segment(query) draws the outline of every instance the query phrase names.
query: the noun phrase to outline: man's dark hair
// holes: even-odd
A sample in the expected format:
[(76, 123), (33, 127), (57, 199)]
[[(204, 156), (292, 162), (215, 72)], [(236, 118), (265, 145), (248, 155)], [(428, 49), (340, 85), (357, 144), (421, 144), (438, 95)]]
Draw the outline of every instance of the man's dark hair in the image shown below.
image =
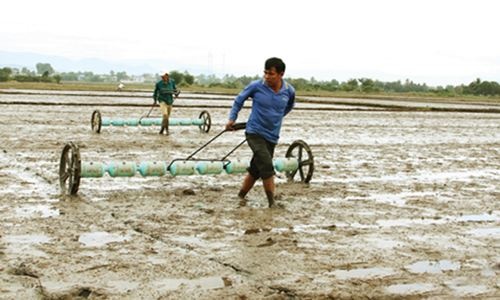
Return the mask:
[(265, 63), (265, 70), (270, 70), (273, 66), (279, 74), (280, 73), (284, 72), (286, 67), (284, 62), (279, 58), (275, 57), (273, 57), (268, 59), (267, 59)]

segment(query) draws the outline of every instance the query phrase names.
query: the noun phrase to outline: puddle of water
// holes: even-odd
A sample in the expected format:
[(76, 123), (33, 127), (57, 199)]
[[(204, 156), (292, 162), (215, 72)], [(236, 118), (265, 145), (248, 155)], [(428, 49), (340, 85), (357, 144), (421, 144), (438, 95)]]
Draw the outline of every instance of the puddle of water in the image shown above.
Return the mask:
[(321, 226), (309, 224), (302, 224), (300, 225), (294, 225), (292, 231), (296, 233), (301, 233), (316, 234), (320, 234), (331, 233), (331, 231), (320, 227)]
[(7, 235), (9, 236), (4, 236), (3, 239), (6, 243), (13, 244), (33, 244), (48, 243), (50, 240), (50, 238), (44, 235)]
[(59, 216), (59, 209), (53, 209), (50, 205), (38, 204), (36, 205), (26, 205), (16, 208), (15, 209), (15, 215), (18, 217), (26, 218), (35, 217), (47, 218), (52, 217)]
[[(414, 174), (408, 175), (404, 174), (390, 175), (386, 175), (378, 177), (372, 176), (364, 176), (344, 178), (330, 178), (329, 182), (346, 183), (377, 182), (391, 182), (393, 183), (406, 181), (407, 182), (415, 181), (428, 183), (455, 180), (463, 180), (464, 182), (471, 181), (477, 177), (495, 178), (500, 175), (500, 171), (493, 169), (480, 169), (476, 170), (473, 170), (453, 172), (435, 172), (431, 173), (427, 172), (422, 172), (418, 174)], [(316, 178), (314, 182), (317, 182)]]
[(396, 274), (395, 270), (391, 268), (378, 268), (364, 268), (348, 270), (337, 270), (327, 273), (327, 275), (332, 275), (336, 277), (341, 280), (348, 280), (358, 278), (366, 279), (370, 278), (390, 276)]
[(479, 285), (467, 284), (466, 280), (458, 279), (456, 279), (451, 281), (445, 282), (445, 285), (452, 290), (455, 295), (460, 296), (473, 296), (489, 292), (490, 290), (487, 286), (483, 285)]
[(280, 227), (274, 228), (271, 229), (271, 232), (276, 233), (283, 233), (291, 231), (295, 233), (316, 234), (328, 234), (335, 230), (335, 226), (336, 227), (340, 225), (336, 224), (329, 223), (329, 224), (320, 225), (316, 224), (303, 224), (295, 225), (291, 228)]
[(493, 222), (500, 221), (500, 217), (494, 214), (488, 214), (484, 214), (472, 215), (466, 215), (458, 217), (452, 216), (443, 216), (442, 218), (438, 219), (429, 218), (425, 219), (405, 219), (383, 220), (377, 220), (376, 223), (380, 226), (385, 227), (389, 227), (400, 226), (409, 227), (413, 225), (424, 225), (443, 224), (451, 222)]
[(414, 273), (427, 273), (438, 274), (444, 271), (452, 271), (460, 269), (460, 263), (447, 260), (441, 260), (433, 262), (429, 261), (420, 261), (412, 264), (405, 267), (409, 272)]
[(480, 237), (492, 237), (498, 239), (500, 239), (500, 227), (492, 227), (490, 228), (482, 228), (472, 229), (466, 232), (466, 233), (474, 235)]
[(423, 293), (431, 291), (435, 289), (435, 287), (433, 284), (419, 283), (414, 283), (412, 284), (397, 284), (386, 287), (386, 291), (389, 293), (394, 294), (414, 294)]
[(206, 289), (216, 289), (225, 287), (224, 282), (221, 277), (211, 276), (213, 277), (203, 277), (196, 279), (188, 280), (190, 279), (184, 279), (166, 278), (152, 283), (155, 290), (161, 292), (178, 289), (182, 286), (185, 286), (189, 288)]
[(402, 197), (401, 195), (393, 194), (373, 194), (368, 197), (376, 202), (383, 203), (388, 203), (400, 206), (402, 206), (406, 204), (406, 202)]
[(375, 225), (360, 224), (359, 222), (354, 222), (350, 223), (338, 222), (340, 223), (336, 223), (335, 225), (340, 228), (346, 228), (365, 229), (376, 229), (379, 227)]
[(442, 224), (447, 223), (447, 221), (443, 219), (437, 219), (439, 220), (433, 219), (396, 219), (392, 220), (377, 220), (376, 222), (379, 226), (384, 227), (392, 227), (399, 226), (410, 227), (414, 225), (425, 225), (438, 224)]
[(129, 240), (131, 238), (128, 236), (119, 235), (115, 234), (111, 234), (107, 232), (93, 232), (89, 233), (85, 233), (79, 236), (79, 242), (82, 243), (86, 247), (100, 247), (112, 242), (121, 242)]
[(297, 247), (300, 248), (310, 249), (323, 250), (323, 251), (330, 250), (334, 249), (334, 245), (327, 243), (323, 243), (313, 238), (309, 239), (302, 239), (297, 243)]
[(481, 276), (486, 277), (496, 277), (496, 274), (494, 270), (490, 269), (483, 269), (481, 272)]
[(76, 277), (70, 278), (65, 278), (65, 280), (52, 281), (50, 280), (44, 280), (43, 282), (45, 290), (51, 293), (58, 294), (62, 294), (68, 291), (89, 283), (94, 284), (95, 282), (99, 282), (98, 288), (105, 287), (101, 289), (108, 291), (112, 293), (126, 293), (127, 291), (136, 290), (139, 288), (140, 284), (136, 282), (132, 281), (117, 279), (108, 279), (109, 275), (104, 275), (100, 276), (96, 275), (98, 276), (89, 281), (80, 279)]
[(344, 202), (345, 200), (344, 198), (330, 197), (322, 197), (321, 199), (320, 197), (320, 202), (329, 203)]
[(48, 243), (51, 239), (44, 235), (10, 235), (2, 237), (2, 240), (7, 244), (6, 251), (7, 253), (11, 253), (17, 256), (21, 253), (24, 255), (27, 255), (39, 257), (47, 257), (46, 253), (40, 250), (34, 248), (35, 245), (43, 243)]
[(464, 215), (457, 218), (457, 221), (470, 222), (485, 222), (496, 221), (500, 221), (500, 217), (496, 215), (492, 214), (488, 214), (484, 213), (485, 214), (471, 215)]

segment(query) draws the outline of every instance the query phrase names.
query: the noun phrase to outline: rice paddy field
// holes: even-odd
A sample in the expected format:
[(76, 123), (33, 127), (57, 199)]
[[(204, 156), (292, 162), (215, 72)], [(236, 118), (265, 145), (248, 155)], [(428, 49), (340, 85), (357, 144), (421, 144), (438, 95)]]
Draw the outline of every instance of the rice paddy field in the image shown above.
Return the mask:
[[(244, 174), (142, 176), (82, 178), (74, 196), (60, 188), (60, 162), (63, 148), (71, 142), (78, 151), (82, 163), (143, 162), (147, 161), (170, 162), (187, 157), (223, 131), (234, 96), (183, 93), (175, 102), (172, 118), (198, 118), (203, 110), (209, 112), (211, 120), (209, 133), (196, 126), (170, 126), (170, 136), (158, 135), (158, 126), (102, 126), (99, 134), (91, 128), (91, 117), (97, 109), (103, 118), (140, 118), (160, 115), (158, 108), (153, 107), (150, 93), (0, 90), (0, 299), (358, 299), (500, 299), (500, 102), (471, 103), (303, 97), (285, 119), (275, 157), (285, 157), (290, 145), (300, 139), (310, 147), (314, 163), (312, 179), (307, 184), (278, 171), (276, 180), (279, 208), (269, 209), (260, 181), (248, 195), (250, 205), (239, 209), (237, 196)], [(196, 154), (195, 158), (222, 158), (245, 138), (241, 130), (223, 133)], [(230, 160), (249, 159), (252, 153), (244, 143), (228, 156)], [(248, 100), (237, 121), (246, 121), (252, 101)]]

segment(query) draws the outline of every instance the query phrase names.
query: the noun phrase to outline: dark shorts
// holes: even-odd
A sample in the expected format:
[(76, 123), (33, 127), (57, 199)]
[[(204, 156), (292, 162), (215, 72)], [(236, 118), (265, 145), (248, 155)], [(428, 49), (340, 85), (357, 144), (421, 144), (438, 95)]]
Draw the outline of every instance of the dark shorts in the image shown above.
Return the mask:
[(275, 174), (273, 163), (273, 159), (274, 151), (276, 144), (267, 141), (259, 135), (246, 133), (246, 138), (247, 142), (253, 153), (249, 168), (247, 169), (251, 176), (256, 179), (260, 178), (265, 179), (269, 178)]

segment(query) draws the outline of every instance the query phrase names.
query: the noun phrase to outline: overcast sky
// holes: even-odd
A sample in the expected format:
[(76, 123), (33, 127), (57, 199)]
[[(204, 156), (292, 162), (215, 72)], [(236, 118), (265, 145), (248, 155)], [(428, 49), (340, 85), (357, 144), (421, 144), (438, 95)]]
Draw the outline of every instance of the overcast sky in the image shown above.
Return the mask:
[(135, 1), (95, 0), (76, 1), (60, 0), (8, 0), (2, 2), (0, 17), (0, 51), (41, 53), (77, 59), (86, 58), (99, 58), (112, 61), (133, 60), (163, 60), (172, 62), (171, 66), (158, 65), (158, 71), (173, 69), (191, 71), (194, 66), (216, 74), (253, 75), (262, 74), (264, 59), (273, 56), (281, 57), (287, 65), (286, 76), (344, 81), (348, 79), (365, 77), (384, 81), (409, 80), (430, 85), (467, 84), (478, 78), (500, 82), (500, 0), (346, 0), (342, 1), (314, 0), (303, 1), (259, 0), (246, 1), (228, 0), (187, 0), (169, 1), (139, 0)]

